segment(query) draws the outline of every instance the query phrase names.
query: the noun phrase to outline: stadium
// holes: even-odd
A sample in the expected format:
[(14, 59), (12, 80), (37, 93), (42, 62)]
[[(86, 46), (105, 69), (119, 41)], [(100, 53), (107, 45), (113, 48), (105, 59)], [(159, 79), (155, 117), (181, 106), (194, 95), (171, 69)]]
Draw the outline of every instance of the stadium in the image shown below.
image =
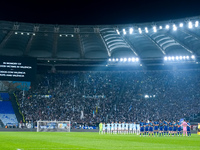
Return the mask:
[[(104, 25), (62, 25), (38, 24), (18, 22), (0, 21), (0, 136), (0, 149), (7, 150), (50, 149), (180, 149), (199, 149), (200, 119), (200, 75), (200, 16), (166, 21), (128, 24)], [(139, 124), (139, 128), (143, 127), (142, 119), (149, 124), (144, 127), (153, 126), (162, 126), (159, 122), (165, 122), (169, 128), (178, 125), (177, 121), (189, 120), (192, 136), (183, 137), (184, 127), (180, 131), (180, 137), (177, 131), (162, 133), (154, 130), (144, 134), (142, 130), (138, 130), (139, 134), (130, 132), (131, 127), (126, 124), (127, 132), (121, 132), (121, 122)], [(107, 133), (111, 123), (117, 123), (116, 133)], [(101, 124), (106, 132), (101, 131)]]

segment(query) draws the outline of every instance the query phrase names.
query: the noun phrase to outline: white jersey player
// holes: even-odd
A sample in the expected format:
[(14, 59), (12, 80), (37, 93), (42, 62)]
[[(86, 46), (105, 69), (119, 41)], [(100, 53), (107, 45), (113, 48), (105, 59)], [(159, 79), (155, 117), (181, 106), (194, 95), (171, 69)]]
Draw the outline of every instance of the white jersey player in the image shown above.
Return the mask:
[(110, 134), (110, 123), (107, 123), (107, 134)]
[(126, 125), (125, 132), (125, 134), (128, 134), (129, 124), (128, 123), (124, 124)]
[(114, 132), (114, 122), (112, 122), (111, 125), (111, 134), (115, 133)]
[(103, 128), (103, 132), (101, 133), (105, 134), (105, 131), (106, 127), (105, 123), (103, 123), (102, 128)]
[(122, 126), (120, 121), (118, 125), (118, 134), (121, 134), (121, 130)]
[(132, 134), (133, 132), (133, 125), (130, 121), (129, 126), (129, 134)]
[(122, 125), (122, 130), (121, 130), (123, 134), (125, 130), (125, 122), (123, 122)]
[(133, 134), (136, 134), (136, 123), (134, 121), (133, 126)]
[(137, 123), (136, 125), (137, 129), (137, 135), (141, 134), (140, 133), (140, 124)]
[(118, 124), (116, 121), (114, 124), (114, 133), (117, 134), (117, 130)]

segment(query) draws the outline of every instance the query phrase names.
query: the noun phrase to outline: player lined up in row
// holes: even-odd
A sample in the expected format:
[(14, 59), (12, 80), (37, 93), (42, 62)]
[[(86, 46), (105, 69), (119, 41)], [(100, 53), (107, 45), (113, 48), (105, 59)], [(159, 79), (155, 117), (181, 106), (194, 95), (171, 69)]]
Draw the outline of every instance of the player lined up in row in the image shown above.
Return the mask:
[[(175, 136), (173, 135), (180, 136), (184, 136), (186, 135), (191, 136), (191, 126), (189, 122), (190, 121), (185, 122), (185, 119), (183, 122), (177, 121), (166, 121), (168, 120), (160, 121), (162, 120), (153, 122), (151, 120), (148, 124), (148, 122), (143, 122), (143, 119), (140, 123), (140, 137), (143, 133), (143, 136), (147, 135), (162, 136)], [(182, 130), (183, 127), (183, 132)]]
[(135, 134), (139, 135), (140, 131), (140, 126), (139, 122), (137, 125), (136, 122), (132, 123), (118, 122), (120, 123), (116, 122), (115, 123), (113, 122), (111, 123), (106, 123), (108, 124), (102, 123), (100, 123), (99, 126), (99, 133), (101, 134), (105, 134), (106, 131), (108, 135), (109, 134), (118, 134), (116, 133), (121, 134)]
[[(168, 120), (161, 121), (163, 120), (157, 121), (148, 121), (144, 122), (143, 120), (140, 122), (128, 123), (122, 122), (124, 123), (118, 122), (120, 123), (115, 122), (104, 124), (106, 123), (100, 123), (99, 126), (99, 133), (101, 134), (105, 134), (106, 131), (108, 135), (109, 134), (134, 134), (146, 136), (169, 136), (175, 136), (173, 135), (179, 136), (186, 135), (191, 136), (191, 126), (188, 120), (187, 122), (183, 121), (184, 122), (176, 121), (166, 121)], [(183, 127), (183, 132), (182, 130)]]

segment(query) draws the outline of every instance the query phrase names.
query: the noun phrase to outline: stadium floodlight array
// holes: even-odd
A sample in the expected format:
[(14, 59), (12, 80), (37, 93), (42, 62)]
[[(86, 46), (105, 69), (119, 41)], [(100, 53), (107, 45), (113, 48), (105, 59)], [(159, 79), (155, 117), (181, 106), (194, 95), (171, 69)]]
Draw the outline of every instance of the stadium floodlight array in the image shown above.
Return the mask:
[(195, 60), (195, 56), (193, 55), (191, 56), (165, 56), (164, 59), (165, 62), (174, 62), (177, 61), (175, 62), (180, 61), (194, 61)]
[(146, 95), (143, 97), (147, 99), (151, 98), (155, 98), (157, 96), (155, 95)]
[[(197, 19), (196, 21), (192, 21), (184, 22), (186, 23), (181, 22), (177, 24), (173, 23), (166, 24), (165, 26), (159, 25), (154, 25), (152, 26), (152, 30), (155, 34), (158, 30), (168, 30), (172, 29), (173, 31), (177, 31), (178, 29), (179, 28), (188, 27), (186, 28), (193, 29), (194, 26), (195, 28), (199, 27), (199, 22)], [(139, 26), (135, 27), (136, 29), (135, 31), (133, 27), (129, 27), (129, 29), (123, 28), (122, 31), (123, 35), (126, 35), (128, 30), (129, 30), (129, 34), (131, 35), (135, 32), (141, 34), (142, 34), (144, 30), (145, 33), (149, 33), (150, 29), (148, 31), (148, 27), (137, 27)], [(120, 33), (119, 29), (116, 29), (117, 34), (121, 34)]]
[(131, 58), (109, 58), (108, 61), (111, 62), (122, 62), (120, 63), (125, 62), (136, 62), (134, 63), (139, 62), (139, 58), (137, 57), (133, 57)]
[(58, 36), (63, 37), (74, 37), (74, 35), (72, 34), (61, 34)]
[(23, 32), (15, 32), (16, 35), (19, 35), (17, 34), (22, 35), (35, 35), (35, 33)]

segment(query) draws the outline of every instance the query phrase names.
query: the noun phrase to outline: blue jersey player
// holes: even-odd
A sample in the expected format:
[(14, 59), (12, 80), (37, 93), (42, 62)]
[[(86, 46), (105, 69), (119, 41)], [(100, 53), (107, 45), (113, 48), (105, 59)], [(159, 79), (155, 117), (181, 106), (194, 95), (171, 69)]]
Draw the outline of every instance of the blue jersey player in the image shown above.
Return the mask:
[(140, 123), (140, 137), (142, 132), (143, 136), (144, 136), (144, 124), (143, 119)]
[(149, 137), (151, 133), (153, 137), (153, 124), (151, 120), (150, 119), (149, 128)]
[(145, 126), (145, 135), (148, 135), (149, 126), (147, 125), (149, 125), (148, 121), (146, 121)]
[(178, 130), (177, 134), (178, 132), (178, 137), (180, 135), (181, 136), (182, 135), (181, 128), (181, 122), (179, 121), (177, 121)]
[(168, 123), (166, 119), (163, 123), (164, 125), (164, 137), (166, 134), (166, 132), (168, 136)]
[(161, 133), (163, 137), (163, 124), (162, 120), (160, 120), (159, 125), (159, 132), (161, 137)]
[(191, 136), (191, 123), (190, 125), (189, 121), (187, 121), (188, 126), (187, 127), (187, 135), (190, 136)]
[(154, 137), (156, 134), (156, 132), (158, 137), (158, 129), (159, 123), (156, 119), (154, 122)]
[(173, 126), (171, 121), (168, 122), (169, 128), (168, 127), (169, 130), (169, 136), (172, 135)]
[(176, 135), (177, 135), (177, 125), (175, 121), (173, 123), (173, 136)]

